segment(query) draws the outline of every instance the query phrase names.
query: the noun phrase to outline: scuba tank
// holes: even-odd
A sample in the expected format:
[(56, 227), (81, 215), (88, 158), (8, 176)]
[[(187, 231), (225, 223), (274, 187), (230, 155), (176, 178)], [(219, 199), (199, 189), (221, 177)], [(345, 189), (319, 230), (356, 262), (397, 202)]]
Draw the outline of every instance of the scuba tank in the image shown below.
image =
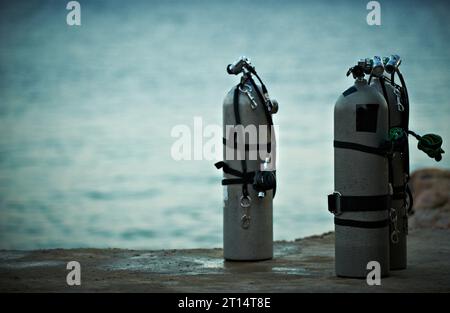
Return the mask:
[(328, 208), (335, 216), (335, 270), (337, 276), (362, 278), (367, 276), (367, 264), (371, 261), (376, 261), (380, 263), (381, 276), (387, 276), (389, 272), (389, 237), (388, 208), (390, 200), (388, 160), (384, 147), (388, 138), (388, 109), (386, 101), (381, 94), (364, 79), (364, 75), (368, 68), (366, 60), (361, 60), (357, 65), (349, 69), (347, 76), (352, 74), (355, 79), (354, 85), (342, 93), (336, 102), (334, 109), (334, 178), (335, 192), (328, 196)]
[[(418, 148), (437, 160), (438, 162), (442, 157), (442, 138), (434, 134), (428, 134), (422, 137), (409, 130), (409, 100), (406, 85), (402, 74), (399, 69), (401, 62), (400, 56), (396, 55), (392, 55), (389, 57), (385, 57), (382, 62), (380, 57), (375, 56), (370, 65), (373, 66), (384, 67), (386, 74), (373, 75), (369, 78), (369, 84), (377, 89), (383, 96), (386, 100), (389, 108), (389, 139), (391, 143), (391, 152), (389, 160), (389, 180), (393, 188), (392, 205), (390, 209), (390, 270), (396, 270), (405, 269), (407, 266), (407, 245), (408, 223), (408, 214), (412, 214), (413, 199), (408, 183), (410, 175), (409, 162), (409, 157), (408, 134), (411, 134), (419, 140)], [(395, 73), (399, 77), (401, 85), (395, 84)]]
[[(410, 191), (407, 184), (409, 179), (409, 160), (408, 137), (404, 136), (402, 131), (398, 132), (397, 129), (403, 130), (408, 128), (409, 112), (409, 108), (401, 98), (405, 96), (401, 88), (391, 83), (386, 83), (386, 79), (383, 74), (373, 78), (371, 83), (383, 96), (387, 102), (389, 110), (389, 139), (398, 142), (389, 160), (389, 180), (393, 190), (392, 200), (389, 217), (390, 217), (390, 236), (389, 240), (390, 250), (390, 270), (406, 269), (407, 258), (408, 211), (411, 210), (412, 199)], [(393, 56), (390, 63), (397, 69), (401, 59), (398, 58), (398, 62), (392, 62), (396, 56)], [(385, 70), (390, 74), (392, 67), (388, 66), (388, 62), (386, 62)], [(380, 58), (376, 57), (377, 61)]]
[[(433, 134), (419, 135), (409, 129), (409, 97), (403, 76), (399, 70), (401, 60), (398, 55), (392, 55), (383, 59), (377, 56), (372, 59), (363, 59), (354, 67), (350, 69), (347, 75), (352, 73), (357, 80), (354, 86), (344, 92), (337, 102), (335, 108), (335, 144), (335, 180), (335, 193), (328, 196), (329, 210), (335, 214), (335, 225), (344, 224), (338, 218), (343, 218), (346, 211), (352, 212), (355, 200), (342, 195), (342, 190), (357, 181), (361, 190), (374, 189), (379, 182), (384, 181), (389, 194), (384, 202), (377, 205), (373, 202), (372, 209), (376, 206), (383, 207), (388, 214), (389, 234), (385, 242), (378, 236), (379, 257), (372, 260), (380, 262), (382, 274), (387, 274), (389, 270), (405, 269), (407, 265), (407, 252), (408, 214), (412, 214), (413, 200), (408, 183), (410, 174), (409, 161), (408, 134), (418, 139), (418, 149), (423, 151), (430, 157), (440, 161), (444, 152), (442, 148), (442, 139), (439, 135)], [(378, 122), (387, 122), (386, 140), (380, 142), (378, 147), (372, 145), (368, 146), (346, 142), (336, 142), (345, 132), (340, 125), (345, 123), (340, 118), (349, 122), (355, 119), (350, 109), (347, 116), (340, 116), (341, 109), (346, 103), (344, 99), (359, 91), (358, 82), (365, 82), (364, 74), (370, 74), (368, 86), (384, 99), (387, 106), (388, 116), (378, 114)], [(347, 265), (353, 262), (349, 260), (342, 264), (351, 253), (344, 249), (354, 248), (360, 259), (367, 251), (367, 243), (361, 240), (359, 246), (354, 244), (354, 235), (344, 237), (342, 229), (336, 226), (336, 272), (338, 276), (365, 277), (364, 273), (355, 274)], [(368, 181), (354, 179), (361, 175), (360, 160), (354, 155), (348, 155), (347, 168), (338, 149), (348, 149), (378, 155), (386, 160), (388, 165), (388, 179), (384, 170), (367, 162), (363, 164), (372, 168), (372, 180)], [(362, 228), (370, 226), (351, 221), (345, 224), (358, 225)], [(368, 125), (378, 123), (367, 119), (361, 124)], [(347, 105), (354, 106), (358, 109), (358, 99)], [(389, 262), (385, 264), (386, 248), (388, 248)], [(399, 78), (401, 85), (395, 83), (395, 73)], [(358, 132), (358, 112), (356, 113), (356, 132)], [(354, 265), (361, 269), (363, 263)], [(357, 205), (364, 206), (363, 200)], [(355, 167), (349, 165), (356, 163)]]
[[(278, 109), (278, 102), (270, 99), (266, 88), (249, 59), (241, 56), (234, 64), (227, 65), (227, 73), (237, 75), (242, 74), (239, 84), (231, 89), (226, 96), (223, 103), (223, 154), (224, 160), (215, 164), (216, 168), (223, 169), (224, 175), (222, 182), (224, 189), (223, 230), (223, 248), (225, 260), (244, 261), (251, 261), (271, 259), (273, 255), (273, 200), (276, 190), (275, 163), (275, 143), (272, 116)], [(249, 137), (256, 139), (245, 142), (249, 131)], [(260, 86), (255, 83), (253, 76), (258, 79)]]

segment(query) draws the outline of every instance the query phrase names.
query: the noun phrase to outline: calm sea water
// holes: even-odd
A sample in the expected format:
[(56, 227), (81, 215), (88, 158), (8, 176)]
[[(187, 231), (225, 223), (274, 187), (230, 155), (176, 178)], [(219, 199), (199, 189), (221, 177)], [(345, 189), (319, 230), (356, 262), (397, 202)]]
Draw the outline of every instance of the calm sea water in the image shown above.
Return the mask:
[[(281, 110), (274, 118), (279, 127), (278, 191), (274, 206), (274, 239), (292, 239), (333, 229), (332, 217), (326, 210), (326, 194), (333, 190), (332, 120), (333, 104), (340, 93), (353, 83), (344, 73), (360, 57), (398, 53), (404, 58), (402, 67), (410, 90), (411, 106), (411, 128), (420, 133), (435, 132), (445, 136), (444, 149), (449, 152), (450, 80), (449, 5), (444, 2), (416, 2), (382, 1), (382, 26), (369, 27), (366, 23), (366, 1), (189, 1), (81, 1), (82, 27), (66, 26), (66, 1), (11, 1), (1, 1), (0, 17), (0, 249), (19, 249), (88, 247), (161, 248), (216, 247), (222, 245), (222, 200), (221, 173), (214, 168), (213, 161), (173, 161), (169, 151), (175, 139), (170, 136), (171, 128), (178, 124), (193, 126), (193, 118), (200, 115), (205, 123), (221, 124), (221, 103), (226, 93), (238, 80), (226, 74), (225, 66), (241, 54), (250, 56), (267, 85), (272, 96), (279, 100)], [(412, 141), (412, 169), (428, 166), (450, 167), (449, 155), (438, 164), (417, 150)]]

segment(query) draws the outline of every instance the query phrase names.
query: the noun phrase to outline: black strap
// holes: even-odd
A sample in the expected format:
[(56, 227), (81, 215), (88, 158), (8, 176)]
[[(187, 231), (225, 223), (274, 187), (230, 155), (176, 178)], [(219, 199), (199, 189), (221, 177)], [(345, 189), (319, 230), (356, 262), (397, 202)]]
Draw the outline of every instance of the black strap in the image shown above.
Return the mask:
[(242, 177), (242, 173), (237, 170), (233, 169), (226, 164), (225, 162), (221, 161), (214, 164), (217, 169), (221, 169), (222, 168), (225, 173), (233, 175), (233, 176)]
[[(385, 80), (383, 76), (382, 75), (379, 79), (380, 84), (381, 86), (382, 92), (388, 106), (388, 111), (390, 107), (390, 105), (389, 100), (385, 84)], [(390, 123), (390, 114), (388, 114), (388, 125), (392, 125)]]
[(391, 202), (391, 195), (361, 196), (343, 196), (335, 192), (335, 193), (328, 195), (328, 210), (334, 214), (338, 214), (344, 212), (356, 212), (379, 211), (383, 211), (387, 210), (390, 206)]
[[(253, 172), (246, 172), (245, 174), (228, 166), (225, 162), (221, 161), (214, 164), (217, 169), (223, 169), (224, 173), (238, 177), (240, 178), (231, 178), (223, 179), (222, 181), (222, 185), (226, 185), (243, 184), (241, 185), (246, 186), (249, 184), (253, 184), (255, 178), (256, 172), (252, 171)], [(273, 191), (273, 198), (275, 198), (276, 192), (276, 179), (273, 187), (272, 189)], [(248, 191), (246, 188), (246, 192), (249, 192)], [(246, 194), (243, 195), (248, 195), (248, 193)]]
[[(234, 93), (233, 101), (235, 120), (235, 125), (241, 125), (241, 120), (239, 108), (239, 87), (242, 85), (240, 84), (235, 88)], [(245, 160), (245, 156), (244, 158), (241, 162), (242, 170), (244, 173), (247, 171), (246, 161)], [(242, 137), (242, 142), (244, 142), (243, 138)], [(242, 136), (243, 136), (243, 134), (239, 134)]]
[[(403, 129), (406, 131), (410, 130), (409, 129), (409, 122), (410, 108), (409, 97), (407, 87), (403, 76), (399, 69), (397, 67), (396, 72), (399, 78), (401, 85), (401, 90), (400, 88), (401, 96), (401, 101), (404, 107), (403, 117), (402, 121)], [(405, 157), (404, 166), (406, 175), (407, 174), (408, 176), (410, 172), (409, 155), (409, 145), (405, 145), (405, 153), (404, 151)]]
[(221, 161), (214, 164), (217, 169), (223, 169), (224, 173), (229, 174), (234, 176), (239, 177), (246, 181), (250, 181), (251, 182), (254, 176), (255, 172), (241, 172), (228, 166), (225, 162)]
[[(255, 82), (251, 76), (249, 76), (248, 80), (249, 80), (256, 92), (259, 98), (263, 105), (265, 114), (267, 119), (268, 125), (272, 126), (273, 124), (273, 122), (271, 114), (268, 109), (266, 105), (266, 100), (265, 98), (257, 86)], [(264, 93), (267, 93), (267, 90), (265, 86), (262, 82), (260, 78), (256, 75), (259, 80), (261, 84), (261, 87)]]
[[(257, 78), (261, 85), (261, 88), (264, 95), (268, 95), (268, 91), (265, 85), (260, 77), (254, 69), (253, 68), (252, 74), (254, 74)], [(267, 112), (266, 113), (267, 119), (268, 117), (268, 123), (269, 121), (271, 125), (273, 125), (271, 115), (268, 109), (269, 109), (266, 105), (265, 107)], [(259, 93), (260, 99), (264, 102), (262, 103), (267, 104), (272, 105), (270, 104), (272, 103), (266, 103), (265, 99), (261, 98), (262, 95), (258, 92), (260, 90), (256, 91)], [(253, 80), (253, 84), (256, 88), (256, 85)], [(273, 109), (271, 105), (270, 111)], [(251, 76), (250, 78), (252, 79)]]
[(406, 194), (408, 195), (409, 201), (409, 206), (407, 208), (407, 213), (411, 215), (414, 214), (413, 206), (414, 202), (413, 201), (413, 196), (408, 182), (406, 185)]
[(234, 178), (232, 179), (223, 179), (222, 181), (222, 185), (226, 185), (241, 184), (247, 183), (249, 182), (241, 178)]
[[(235, 89), (234, 92), (233, 101), (235, 120), (235, 125), (241, 125), (241, 119), (239, 109), (239, 90), (242, 84), (238, 84)], [(241, 162), (242, 171), (243, 175), (246, 175), (247, 171), (247, 167), (245, 158), (245, 154), (244, 157)], [(242, 191), (244, 196), (248, 196), (248, 194), (247, 183), (243, 183), (242, 187)], [(244, 140), (242, 137), (242, 142), (244, 142)], [(242, 135), (243, 137), (243, 134), (239, 134)]]
[(409, 100), (409, 96), (406, 84), (403, 76), (399, 69), (397, 67), (396, 71), (401, 83), (401, 92), (403, 96), (403, 100), (402, 103), (405, 109), (404, 114), (405, 114), (404, 125), (403, 125), (405, 130), (409, 130), (409, 113), (410, 109)]
[(335, 217), (334, 220), (335, 225), (351, 227), (362, 228), (366, 228), (373, 229), (386, 227), (390, 224), (388, 219), (377, 221), (360, 221), (344, 219), (340, 219)]
[[(269, 111), (266, 105), (266, 102), (264, 97), (259, 89), (251, 76), (249, 76), (248, 79), (255, 90), (264, 108), (264, 113), (265, 113), (268, 125), (268, 134), (269, 138), (271, 138), (273, 122), (271, 113)], [(262, 88), (265, 93), (267, 92), (266, 88), (259, 77), (255, 74), (261, 83)], [(271, 153), (271, 145), (269, 145), (267, 151), (269, 153)]]
[(379, 147), (373, 147), (355, 143), (350, 142), (336, 141), (335, 139), (334, 143), (334, 147), (336, 148), (347, 149), (355, 150), (367, 153), (378, 155), (384, 157), (388, 157), (389, 155), (389, 150)]
[(406, 196), (406, 193), (404, 192), (397, 192), (399, 193), (394, 193), (392, 197), (392, 200), (404, 200)]
[(241, 85), (242, 84), (238, 84), (235, 88), (233, 98), (233, 102), (235, 119), (235, 123), (236, 125), (240, 125), (241, 123), (241, 121), (239, 109), (239, 88)]
[(393, 189), (393, 194), (392, 199), (394, 200), (398, 200), (403, 199), (403, 201), (406, 197), (406, 186), (404, 185), (400, 185), (402, 186), (394, 186)]
[[(388, 107), (388, 125), (391, 125), (390, 106), (389, 98), (386, 89), (384, 76), (381, 76), (379, 79), (379, 83), (380, 83), (383, 95)], [(389, 172), (388, 170), (389, 176), (389, 182), (393, 183), (393, 165), (391, 161), (391, 159), (388, 165), (389, 167)]]
[[(270, 142), (266, 144), (261, 144), (260, 146), (259, 142), (256, 144), (256, 148), (259, 152), (261, 146), (267, 146), (268, 152), (272, 143)], [(223, 145), (230, 147), (232, 146), (229, 144), (229, 140), (228, 140), (225, 138), (223, 138)], [(234, 140), (234, 145), (232, 148), (236, 150), (238, 149), (238, 144), (236, 140)], [(246, 151), (249, 151), (251, 145), (246, 143), (244, 147)]]
[(231, 178), (223, 179), (222, 181), (222, 185), (242, 184), (242, 188), (243, 196), (248, 196), (248, 190), (247, 185), (253, 183), (255, 172), (241, 172), (228, 166), (225, 162), (221, 161), (214, 164), (217, 169), (223, 168), (224, 173), (238, 177), (240, 178)]

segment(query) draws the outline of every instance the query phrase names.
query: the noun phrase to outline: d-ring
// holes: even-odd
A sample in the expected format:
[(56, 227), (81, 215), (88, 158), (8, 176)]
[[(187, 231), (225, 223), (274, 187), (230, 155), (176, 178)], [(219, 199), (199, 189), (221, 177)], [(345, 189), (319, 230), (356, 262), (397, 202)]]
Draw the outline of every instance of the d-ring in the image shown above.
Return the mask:
[(242, 208), (246, 208), (250, 207), (251, 203), (251, 199), (248, 195), (246, 196), (241, 196), (240, 200), (240, 204)]
[(248, 229), (250, 225), (250, 217), (246, 215), (243, 215), (241, 219), (241, 227), (244, 229)]
[[(245, 93), (252, 92), (252, 88), (251, 86), (247, 84), (242, 84), (244, 85), (240, 85), (238, 88), (240, 92)], [(246, 88), (243, 88), (244, 87)]]
[(397, 244), (399, 242), (399, 238), (398, 233), (397, 231), (393, 231), (391, 235), (391, 241), (395, 244)]

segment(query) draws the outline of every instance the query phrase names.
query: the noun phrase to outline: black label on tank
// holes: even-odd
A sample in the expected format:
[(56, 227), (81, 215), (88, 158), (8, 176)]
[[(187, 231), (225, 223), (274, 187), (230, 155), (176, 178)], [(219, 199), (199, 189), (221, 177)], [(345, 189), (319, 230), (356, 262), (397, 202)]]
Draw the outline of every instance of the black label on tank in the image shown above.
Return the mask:
[(343, 92), (343, 96), (346, 97), (351, 94), (357, 91), (356, 87), (353, 86), (349, 88)]
[(377, 121), (379, 104), (356, 104), (356, 132), (376, 132), (377, 128)]

